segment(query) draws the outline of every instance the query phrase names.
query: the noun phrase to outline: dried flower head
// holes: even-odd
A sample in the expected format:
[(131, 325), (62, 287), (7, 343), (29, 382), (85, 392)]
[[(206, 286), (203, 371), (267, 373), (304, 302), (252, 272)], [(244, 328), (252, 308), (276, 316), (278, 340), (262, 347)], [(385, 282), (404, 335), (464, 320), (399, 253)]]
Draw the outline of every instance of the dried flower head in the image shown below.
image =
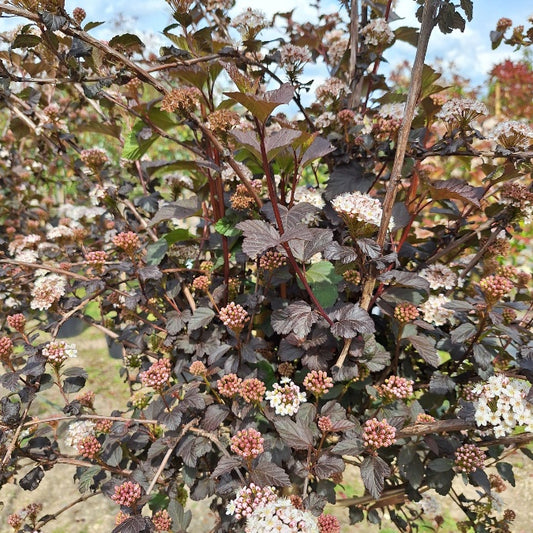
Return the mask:
[(140, 373), (139, 376), (143, 386), (152, 388), (159, 392), (164, 389), (170, 380), (171, 374), (171, 361), (165, 358), (161, 358), (151, 365), (151, 367), (145, 371)]
[(512, 27), (513, 22), (512, 21), (512, 20), (508, 18), (503, 17), (498, 20), (496, 27), (497, 31), (501, 32), (505, 32), (508, 28)]
[(98, 148), (94, 148), (90, 149), (86, 149), (81, 151), (80, 156), (81, 160), (92, 170), (97, 171), (103, 167), (109, 160), (107, 153), (103, 150)]
[(346, 282), (351, 283), (358, 286), (361, 281), (361, 276), (359, 272), (353, 269), (350, 269), (345, 271), (342, 275)]
[(527, 149), (533, 142), (533, 129), (528, 125), (522, 122), (512, 120), (503, 122), (497, 125), (490, 134), (490, 137), (494, 139), (503, 147), (509, 150), (514, 149)]
[(311, 370), (305, 377), (303, 383), (304, 386), (307, 391), (313, 394), (317, 397), (319, 397), (327, 393), (329, 389), (333, 387), (333, 382), (332, 378), (328, 376), (326, 372), (319, 370)]
[(464, 473), (470, 473), (475, 472), (478, 468), (483, 470), (486, 454), (474, 444), (464, 444), (455, 451), (455, 465), (458, 471)]
[(128, 507), (133, 507), (140, 498), (142, 493), (142, 490), (140, 485), (131, 481), (127, 481), (115, 487), (114, 493), (111, 499), (116, 503)]
[(199, 376), (206, 376), (207, 374), (207, 369), (205, 365), (202, 361), (195, 361), (190, 365), (189, 370), (189, 371), (192, 375)]
[(379, 448), (392, 446), (395, 442), (396, 428), (392, 426), (385, 420), (380, 421), (375, 418), (373, 418), (366, 421), (363, 426), (363, 443), (370, 453), (375, 453)]
[(501, 476), (497, 474), (490, 474), (489, 476), (489, 480), (491, 489), (498, 493), (500, 493), (504, 492), (507, 488), (507, 486)]
[(298, 386), (291, 381), (288, 377), (284, 377), (280, 380), (280, 384), (277, 383), (273, 385), (273, 391), (268, 391), (265, 395), (265, 399), (270, 402), (270, 406), (275, 410), (276, 414), (284, 416), (291, 416), (297, 413), (300, 407), (301, 403), (306, 402), (306, 398), (305, 393), (301, 392)]
[(240, 123), (240, 115), (233, 111), (226, 109), (221, 109), (215, 111), (208, 116), (207, 119), (206, 127), (217, 134), (222, 135), (227, 133)]
[(295, 368), (295, 367), (292, 363), (288, 362), (281, 362), (278, 366), (278, 373), (283, 377), (290, 377), (294, 374)]
[(250, 378), (243, 381), (240, 386), (240, 394), (245, 402), (250, 403), (257, 405), (263, 400), (266, 390), (265, 384), (260, 380), (256, 378)]
[(248, 428), (237, 432), (238, 433), (231, 438), (231, 450), (241, 457), (247, 460), (254, 459), (261, 454), (264, 450), (263, 444), (264, 440), (260, 432), (252, 428)]
[(488, 115), (488, 110), (485, 104), (477, 100), (465, 98), (453, 98), (445, 103), (441, 109), (435, 116), (447, 123), (450, 129), (458, 128), (463, 131), (469, 128), (472, 121), (481, 116)]
[(189, 114), (195, 111), (198, 105), (201, 93), (196, 87), (185, 87), (173, 89), (168, 93), (164, 97), (161, 104), (161, 110), (169, 112), (177, 112), (187, 114)]
[(240, 393), (242, 380), (235, 373), (231, 373), (224, 376), (218, 381), (216, 386), (221, 396), (229, 398), (233, 398)]
[(241, 305), (231, 301), (228, 305), (220, 309), (219, 316), (220, 319), (226, 327), (237, 333), (241, 331), (250, 318), (246, 310)]

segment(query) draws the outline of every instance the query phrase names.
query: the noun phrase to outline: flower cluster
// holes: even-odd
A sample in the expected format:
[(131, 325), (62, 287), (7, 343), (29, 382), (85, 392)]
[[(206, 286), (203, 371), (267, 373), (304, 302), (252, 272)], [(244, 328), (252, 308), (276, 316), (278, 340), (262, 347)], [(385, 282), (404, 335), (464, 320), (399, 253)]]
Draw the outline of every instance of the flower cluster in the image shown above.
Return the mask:
[(328, 416), (321, 416), (320, 418), (319, 416), (317, 423), (318, 427), (323, 433), (327, 433), (332, 431), (333, 429), (333, 423), (330, 417)]
[(129, 481), (128, 481), (116, 486), (115, 485), (114, 493), (111, 499), (116, 503), (128, 507), (133, 507), (138, 500), (140, 499), (142, 492), (141, 486), (139, 484)]
[(262, 401), (266, 391), (266, 387), (264, 383), (260, 380), (256, 378), (248, 378), (243, 381), (240, 386), (239, 392), (241, 396), (246, 403), (258, 404)]
[(81, 151), (80, 156), (81, 160), (90, 168), (95, 171), (103, 167), (109, 160), (108, 156), (104, 150), (97, 148), (90, 149), (86, 149)]
[(236, 496), (226, 507), (226, 513), (229, 515), (234, 515), (237, 520), (252, 515), (255, 509), (261, 506), (264, 506), (271, 502), (275, 501), (277, 497), (274, 487), (269, 486), (261, 487), (252, 482), (249, 486), (243, 487), (237, 492)]
[(98, 271), (102, 271), (104, 265), (107, 260), (107, 252), (100, 250), (96, 251), (88, 251), (85, 257), (88, 264), (92, 266)]
[(161, 103), (161, 110), (169, 112), (173, 112), (192, 113), (197, 107), (201, 93), (196, 87), (182, 87), (173, 89), (165, 95)]
[(522, 122), (512, 120), (503, 122), (496, 126), (491, 133), (491, 137), (495, 139), (501, 146), (507, 149), (527, 149), (533, 142), (533, 129), (528, 125)]
[(88, 435), (77, 442), (76, 448), (79, 454), (86, 458), (93, 459), (97, 456), (101, 449), (101, 444), (94, 435)]
[(272, 271), (285, 265), (286, 263), (286, 257), (279, 252), (270, 250), (266, 252), (260, 257), (259, 262), (259, 267), (264, 270)]
[(11, 356), (13, 349), (13, 345), (12, 341), (9, 337), (5, 336), (1, 337), (0, 338), (0, 360), (4, 360), (5, 361)]
[(27, 506), (18, 512), (12, 514), (8, 516), (7, 523), (14, 529), (18, 531), (26, 520), (27, 520), (33, 524), (36, 522), (38, 514), (42, 511), (43, 507), (41, 503), (32, 503)]
[(161, 358), (151, 365), (151, 367), (145, 371), (140, 373), (139, 377), (144, 387), (150, 387), (158, 391), (160, 391), (166, 386), (170, 379), (171, 375), (171, 361), (165, 358)]
[(64, 277), (56, 274), (47, 274), (36, 279), (34, 286), (31, 292), (32, 299), (30, 306), (32, 309), (47, 310), (65, 294), (66, 290), (66, 281)]
[(133, 232), (130, 231), (126, 232), (122, 232), (113, 237), (112, 241), (114, 245), (118, 248), (122, 250), (128, 255), (132, 256), (136, 252), (140, 246), (140, 241), (138, 235)]
[(93, 437), (95, 433), (95, 424), (88, 420), (83, 420), (81, 421), (77, 421), (70, 424), (67, 431), (64, 439), (67, 446), (75, 447), (77, 448), (78, 444), (84, 439), (88, 437)]
[(215, 111), (208, 116), (206, 126), (207, 128), (220, 135), (228, 132), (240, 123), (240, 117), (236, 112), (225, 109), (221, 109)]
[(77, 358), (77, 349), (75, 344), (68, 344), (63, 341), (54, 341), (47, 344), (42, 351), (42, 355), (46, 357), (48, 362), (53, 365), (59, 366), (70, 358)]
[(327, 514), (321, 514), (318, 518), (319, 533), (340, 533), (340, 523), (337, 517)]
[(465, 130), (473, 120), (480, 116), (487, 115), (488, 111), (486, 105), (479, 101), (467, 98), (453, 98), (445, 103), (436, 115), (439, 118), (448, 123), (451, 128), (459, 127), (461, 130)]
[(261, 454), (264, 450), (263, 444), (264, 440), (260, 432), (252, 428), (248, 428), (237, 432), (238, 433), (231, 438), (231, 450), (244, 459), (254, 459)]
[[(235, 193), (231, 197), (230, 201), (233, 209), (237, 210), (242, 211), (249, 209), (255, 205), (256, 201), (254, 197), (251, 194), (248, 188), (243, 184), (237, 185)], [(251, 186), (258, 192), (260, 192), (262, 188), (262, 181), (257, 179), (250, 182)]]
[(502, 477), (497, 474), (490, 474), (489, 476), (489, 480), (491, 489), (498, 493), (500, 493), (504, 492), (507, 488), (507, 486), (502, 478)]
[(208, 291), (211, 284), (211, 281), (209, 277), (205, 275), (201, 275), (194, 278), (192, 285), (194, 289), (202, 292), (206, 292)]
[(341, 61), (349, 45), (349, 40), (345, 38), (345, 32), (339, 29), (335, 29), (325, 33), (323, 39), (323, 43), (327, 48), (327, 55), (330, 64), (335, 65)]
[(417, 307), (413, 304), (408, 302), (403, 302), (395, 306), (394, 313), (394, 318), (403, 323), (407, 323), (416, 320), (419, 316), (419, 311)]
[(228, 398), (233, 398), (239, 394), (242, 381), (243, 380), (236, 375), (237, 374), (231, 373), (224, 376), (219, 380), (217, 382), (217, 388), (220, 394), (221, 395)]
[(361, 281), (361, 276), (360, 274), (357, 270), (351, 269), (345, 271), (342, 275), (346, 282), (351, 283), (355, 285), (358, 285)]
[(479, 284), (488, 302), (496, 302), (511, 292), (514, 287), (514, 283), (506, 277), (498, 275), (491, 275), (480, 280)]
[(282, 66), (284, 66), (288, 73), (293, 74), (298, 74), (302, 69), (305, 64), (311, 60), (311, 54), (307, 48), (290, 44), (286, 44), (281, 47), (280, 52), (280, 62)]
[(444, 295), (440, 294), (441, 295), (433, 295), (429, 297), (427, 301), (422, 304), (419, 309), (423, 314), (424, 320), (437, 326), (441, 326), (452, 319), (454, 315), (454, 311), (445, 307), (446, 304), (450, 302), (450, 299)]
[(81, 24), (86, 17), (86, 13), (84, 9), (80, 7), (75, 7), (72, 13), (72, 16), (75, 21), (78, 25), (82, 25)]
[(320, 220), (320, 213), (325, 206), (325, 202), (322, 195), (322, 191), (320, 189), (309, 187), (297, 187), (295, 191), (294, 198), (298, 203), (308, 203), (317, 208), (318, 212), (316, 213), (308, 213), (302, 218), (302, 222), (307, 225), (316, 225)]
[(273, 390), (266, 393), (265, 398), (270, 402), (270, 406), (275, 410), (276, 414), (284, 416), (288, 415), (291, 416), (297, 413), (301, 404), (306, 401), (305, 393), (301, 392), (298, 386), (287, 377), (283, 377), (280, 381), (280, 384), (276, 383), (273, 386)]
[(326, 372), (319, 370), (311, 370), (305, 377), (303, 383), (304, 386), (307, 391), (313, 394), (317, 397), (324, 395), (329, 389), (333, 387), (333, 382), (332, 378), (328, 376)]
[(413, 395), (413, 381), (405, 378), (394, 375), (392, 375), (384, 381), (384, 383), (376, 387), (379, 395), (382, 398), (387, 402), (391, 402), (402, 399), (407, 399)]
[(189, 372), (193, 375), (198, 376), (205, 376), (207, 373), (207, 369), (205, 365), (202, 361), (195, 361), (193, 362), (192, 362), (189, 368)]
[(361, 29), (361, 35), (365, 37), (365, 41), (368, 45), (377, 46), (385, 46), (391, 43), (394, 39), (394, 34), (385, 18), (377, 18), (372, 20), (365, 26)]
[(233, 331), (235, 332), (239, 332), (243, 329), (245, 324), (250, 320), (249, 316), (247, 312), (241, 305), (231, 301), (228, 305), (220, 309), (219, 313), (219, 317), (223, 324)]
[(241, 34), (244, 40), (248, 40), (252, 39), (263, 29), (270, 26), (270, 25), (264, 13), (258, 10), (255, 10), (251, 8), (247, 8), (233, 19), (231, 25), (237, 29)]
[(96, 421), (95, 430), (97, 432), (106, 434), (110, 432), (114, 422), (110, 419), (100, 419)]
[(433, 416), (426, 413), (419, 413), (416, 418), (415, 423), (418, 424), (424, 424), (431, 423), (435, 421), (435, 419)]
[(394, 445), (396, 433), (396, 428), (390, 424), (385, 420), (380, 421), (375, 418), (373, 418), (366, 421), (363, 426), (363, 441), (365, 446), (371, 453), (375, 453), (376, 450), (383, 447), (388, 447)]
[(481, 469), (484, 467), (484, 462), (486, 458), (486, 454), (474, 444), (464, 444), (455, 451), (455, 465), (458, 471), (464, 473), (470, 473), (475, 472), (478, 468)]
[(348, 93), (348, 88), (344, 82), (338, 78), (329, 78), (323, 83), (317, 87), (315, 93), (318, 100), (324, 103), (331, 100), (335, 100), (339, 98), (344, 94)]
[(526, 399), (530, 386), (525, 380), (512, 379), (503, 375), (495, 375), (489, 377), (485, 384), (476, 384), (472, 389), (472, 393), (476, 398), (475, 405), (476, 409), (475, 416), (476, 424), (481, 427), (491, 424), (494, 428), (495, 437), (501, 437), (512, 433), (515, 427), (524, 425), (527, 431), (533, 431), (533, 407)]
[(279, 498), (266, 504), (256, 507), (253, 513), (248, 516), (245, 529), (245, 533), (276, 533), (282, 531), (294, 533), (319, 533), (318, 523), (316, 518), (308, 511), (296, 509), (288, 498)]
[(167, 510), (163, 509), (158, 511), (154, 514), (152, 518), (152, 522), (155, 528), (155, 531), (160, 532), (166, 532), (171, 530), (172, 524), (172, 520)]
[(457, 286), (457, 275), (447, 266), (439, 264), (432, 264), (420, 271), (419, 275), (428, 281), (431, 289), (435, 290), (442, 289), (451, 290)]

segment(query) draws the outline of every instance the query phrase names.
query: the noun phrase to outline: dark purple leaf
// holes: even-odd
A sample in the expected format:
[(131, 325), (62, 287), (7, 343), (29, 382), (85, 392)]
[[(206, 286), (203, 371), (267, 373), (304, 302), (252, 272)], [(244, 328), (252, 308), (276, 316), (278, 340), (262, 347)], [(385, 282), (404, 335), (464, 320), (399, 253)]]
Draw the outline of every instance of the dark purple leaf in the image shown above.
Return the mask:
[(262, 487), (269, 486), (283, 487), (291, 485), (290, 479), (284, 469), (273, 463), (265, 461), (255, 465), (250, 474), (251, 480), (256, 484)]
[(434, 394), (444, 395), (451, 391), (455, 390), (455, 383), (450, 377), (439, 372), (434, 372), (430, 378), (429, 387), (429, 391)]
[(198, 212), (199, 206), (197, 197), (190, 197), (192, 198), (181, 199), (163, 206), (158, 211), (148, 225), (153, 226), (163, 221), (174, 218), (181, 219), (189, 217)]
[(274, 422), (275, 427), (283, 442), (292, 448), (299, 450), (307, 450), (308, 448), (313, 446), (314, 442), (313, 436), (311, 430), (307, 427), (305, 427), (287, 418), (280, 419), (276, 419)]
[(266, 222), (258, 220), (247, 220), (237, 224), (237, 228), (243, 231), (244, 239), (242, 245), (242, 250), (252, 259), (254, 259), (268, 249), (277, 246), (280, 241), (280, 236), (277, 230), (270, 224)]
[(270, 160), (274, 157), (279, 150), (280, 149), (290, 145), (295, 140), (302, 135), (302, 131), (298, 130), (284, 128), (274, 132), (266, 137), (265, 142), (265, 147)]
[(496, 465), (498, 472), (503, 479), (508, 482), (514, 487), (516, 486), (516, 482), (513, 470), (512, 464), (505, 462), (498, 462)]
[(309, 163), (314, 160), (322, 157), (335, 150), (335, 147), (328, 141), (322, 137), (317, 136), (305, 151), (302, 158), (300, 163), (302, 167), (306, 166)]
[(265, 100), (269, 102), (273, 102), (279, 104), (288, 104), (292, 100), (294, 93), (294, 88), (291, 83), (283, 83), (278, 89), (267, 91), (264, 96)]
[(378, 259), (381, 255), (381, 249), (377, 242), (372, 239), (368, 238), (361, 238), (356, 240), (356, 243), (362, 253), (367, 256), (371, 259)]
[(20, 372), (8, 372), (0, 376), (0, 383), (3, 387), (12, 392), (16, 391), (18, 389), (22, 386), (22, 382), (20, 382)]
[(177, 311), (170, 311), (166, 314), (167, 320), (166, 327), (169, 335), (175, 335), (181, 331), (184, 326), (184, 322), (181, 314)]
[(363, 167), (358, 163), (354, 161), (347, 165), (340, 165), (334, 168), (329, 177), (324, 197), (329, 201), (341, 194), (348, 192), (352, 192), (357, 190), (364, 193), (368, 192), (374, 180), (374, 176), (369, 174), (365, 175)]
[(360, 468), (361, 476), (365, 487), (374, 498), (377, 499), (381, 496), (383, 490), (385, 478), (390, 475), (390, 468), (384, 460), (378, 456), (369, 456), (364, 458)]
[(228, 407), (224, 405), (217, 404), (213, 404), (208, 407), (201, 425), (204, 430), (211, 432), (218, 428), (226, 418), (230, 411)]
[(357, 305), (347, 304), (340, 309), (333, 312), (330, 317), (337, 322), (331, 328), (331, 332), (335, 335), (342, 338), (353, 338), (360, 334), (372, 334), (375, 330), (374, 322), (367, 312)]
[(152, 523), (150, 519), (146, 517), (139, 515), (133, 515), (112, 530), (112, 533), (149, 533), (154, 530), (152, 528)]
[(473, 323), (468, 322), (461, 324), (461, 325), (450, 332), (451, 341), (456, 344), (462, 344), (475, 334), (477, 330)]
[(142, 282), (146, 282), (148, 280), (159, 280), (162, 278), (163, 274), (159, 268), (155, 265), (151, 265), (140, 269), (138, 272), (139, 278)]
[(429, 292), (429, 282), (424, 278), (416, 274), (415, 273), (397, 270), (391, 270), (377, 277), (379, 278), (377, 279), (391, 285), (396, 285), (418, 289)]
[(328, 452), (324, 452), (320, 457), (314, 467), (314, 472), (318, 479), (327, 479), (336, 474), (343, 472), (345, 468), (345, 464), (342, 458), (334, 455)]
[(231, 133), (237, 140), (241, 144), (248, 148), (257, 155), (259, 156), (261, 152), (260, 145), (257, 136), (255, 132), (251, 130), (244, 131), (236, 129)]
[(298, 301), (291, 304), (287, 307), (283, 309), (277, 310), (271, 315), (271, 324), (274, 330), (280, 334), (286, 334), (293, 333), (300, 338), (305, 338), (310, 331), (313, 324), (317, 321), (318, 317), (317, 313), (304, 301)]
[(353, 247), (341, 246), (336, 241), (332, 241), (334, 242), (329, 243), (324, 250), (324, 255), (325, 259), (332, 260), (340, 260), (344, 264), (355, 262), (357, 258), (357, 253)]
[(206, 326), (210, 323), (215, 315), (214, 311), (212, 309), (205, 307), (198, 307), (194, 312), (188, 322), (188, 331), (191, 332)]
[(453, 178), (451, 179), (432, 182), (429, 186), (430, 187), (431, 195), (435, 200), (457, 199), (467, 203), (470, 203), (480, 208), (480, 201), (483, 196), (485, 191), (484, 187), (474, 187), (462, 180), (457, 178)]
[(434, 340), (429, 337), (422, 335), (418, 335), (414, 336), (406, 337), (412, 345), (422, 358), (425, 361), (430, 365), (434, 367), (438, 367), (440, 363), (440, 359), (436, 348)]
[(20, 487), (28, 491), (32, 491), (36, 489), (39, 485), (44, 476), (44, 471), (39, 465), (29, 471), (19, 482)]
[(242, 458), (235, 456), (223, 456), (219, 461), (216, 467), (211, 475), (212, 478), (216, 478), (228, 473), (235, 469), (243, 466)]

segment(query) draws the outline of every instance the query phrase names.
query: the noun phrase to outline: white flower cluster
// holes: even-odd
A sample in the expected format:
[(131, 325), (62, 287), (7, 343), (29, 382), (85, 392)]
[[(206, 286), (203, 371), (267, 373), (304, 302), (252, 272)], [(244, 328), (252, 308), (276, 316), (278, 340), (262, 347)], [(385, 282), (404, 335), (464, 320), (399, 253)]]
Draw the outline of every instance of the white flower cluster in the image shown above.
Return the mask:
[(377, 18), (370, 21), (361, 31), (361, 35), (363, 35), (367, 44), (375, 46), (383, 46), (392, 42), (394, 38), (394, 34), (386, 20), (383, 18)]
[(290, 44), (286, 44), (281, 47), (280, 51), (281, 61), (281, 65), (285, 66), (288, 72), (296, 72), (300, 71), (303, 65), (311, 60), (311, 53), (307, 48)]
[(340, 62), (349, 44), (349, 40), (345, 38), (346, 32), (340, 29), (336, 29), (326, 32), (324, 35), (323, 42), (327, 48), (327, 55), (331, 63), (335, 64)]
[(322, 130), (330, 126), (335, 123), (336, 119), (336, 115), (333, 113), (328, 111), (319, 115), (315, 120), (315, 125), (318, 129)]
[(72, 237), (72, 228), (64, 224), (59, 224), (58, 226), (54, 226), (48, 225), (47, 230), (47, 236), (46, 234), (47, 239), (52, 241), (63, 238), (68, 238)]
[(356, 191), (351, 193), (344, 193), (334, 198), (331, 203), (334, 210), (340, 215), (349, 219), (356, 219), (361, 222), (378, 226), (381, 224), (382, 208), (380, 201), (367, 194)]
[(533, 406), (525, 399), (531, 386), (526, 380), (512, 379), (502, 374), (489, 377), (486, 383), (475, 385), (472, 390), (473, 395), (477, 395), (475, 419), (477, 425), (481, 427), (489, 425), (494, 426), (494, 436), (501, 437), (511, 434), (517, 426), (524, 426), (526, 431), (533, 431)]
[(444, 289), (449, 290), (455, 288), (457, 285), (457, 275), (447, 266), (439, 264), (433, 264), (420, 271), (419, 275), (427, 280), (430, 284), (430, 288), (435, 290), (440, 289)]
[(255, 509), (251, 516), (247, 518), (245, 533), (319, 533), (318, 521), (310, 512), (296, 509), (287, 498), (278, 498), (277, 500)]
[(533, 142), (533, 129), (528, 125), (522, 122), (512, 120), (503, 122), (495, 126), (490, 135), (494, 139), (505, 148), (518, 148), (527, 149)]
[(342, 95), (348, 93), (348, 87), (343, 81), (338, 78), (329, 78), (323, 83), (317, 87), (315, 92), (317, 99), (323, 102), (330, 100), (334, 100), (338, 98)]
[(459, 123), (466, 124), (473, 120), (477, 117), (483, 115), (488, 115), (488, 110), (485, 104), (475, 99), (463, 98), (453, 98), (446, 102), (436, 116), (444, 121), (452, 124), (455, 123)]
[(70, 424), (65, 436), (65, 444), (72, 447), (76, 447), (79, 442), (86, 437), (95, 435), (95, 424), (88, 420), (74, 422)]
[(264, 12), (257, 10), (250, 8), (250, 7), (246, 9), (232, 20), (231, 25), (237, 29), (240, 33), (246, 35), (248, 32), (252, 31), (256, 33), (270, 25)]
[(90, 220), (102, 215), (105, 213), (105, 209), (101, 207), (93, 206), (85, 206), (79, 205), (65, 204), (60, 206), (58, 210), (58, 217), (67, 217), (73, 220), (76, 221), (83, 219)]
[(402, 119), (405, 113), (405, 103), (386, 103), (381, 106), (378, 111), (378, 115), (383, 118), (388, 119)]
[(17, 262), (18, 261), (26, 263), (37, 263), (38, 259), (38, 255), (37, 251), (29, 249), (25, 249), (17, 253), (16, 254), (14, 258)]
[(284, 416), (287, 415), (291, 416), (297, 413), (301, 404), (307, 401), (305, 393), (301, 392), (298, 386), (288, 377), (283, 377), (280, 381), (281, 384), (274, 384), (273, 386), (274, 390), (266, 392), (265, 399), (270, 402), (270, 406), (274, 409), (276, 414)]
[(424, 320), (437, 326), (441, 326), (452, 319), (454, 314), (453, 310), (444, 307), (446, 303), (450, 302), (450, 299), (444, 295), (433, 295), (428, 298), (428, 300), (422, 304), (419, 309), (424, 314)]
[(30, 304), (31, 309), (35, 309), (44, 310), (48, 309), (65, 294), (66, 288), (66, 281), (64, 277), (56, 274), (48, 274), (37, 278), (31, 293), (33, 299)]
[[(319, 189), (304, 187), (298, 187), (295, 191), (295, 199), (297, 203), (303, 202), (308, 203), (321, 210), (325, 207), (325, 202)], [(308, 225), (315, 224), (320, 220), (320, 213), (313, 213), (305, 216), (302, 221), (303, 223)]]

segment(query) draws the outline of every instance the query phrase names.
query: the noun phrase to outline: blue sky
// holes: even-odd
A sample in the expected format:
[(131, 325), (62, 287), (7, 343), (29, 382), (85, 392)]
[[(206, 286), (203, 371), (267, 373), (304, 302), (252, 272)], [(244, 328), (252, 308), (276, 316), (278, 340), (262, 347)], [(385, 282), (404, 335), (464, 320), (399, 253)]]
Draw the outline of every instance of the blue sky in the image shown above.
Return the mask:
[[(474, 18), (463, 33), (456, 30), (450, 35), (442, 35), (436, 28), (429, 44), (428, 59), (430, 63), (437, 58), (454, 62), (459, 73), (476, 83), (481, 84), (492, 65), (508, 57), (520, 57), (520, 53), (513, 53), (513, 48), (503, 45), (495, 51), (491, 50), (489, 33), (495, 26), (498, 19), (504, 16), (511, 18), (516, 23), (525, 23), (528, 17), (533, 15), (533, 3), (529, 0), (513, 0), (505, 2), (500, 0), (474, 0)], [(171, 22), (169, 5), (163, 0), (66, 0), (66, 7), (69, 12), (76, 6), (82, 6), (87, 12), (87, 20), (96, 21), (110, 21), (119, 14), (136, 19), (135, 26), (141, 31), (154, 33), (154, 41), (159, 41), (159, 31)], [(294, 8), (294, 17), (298, 20), (313, 19), (315, 12), (309, 0), (269, 0), (268, 2), (255, 0), (238, 0), (234, 12), (238, 13), (247, 7), (257, 8), (270, 14), (277, 11), (287, 11)], [(404, 19), (393, 23), (393, 27), (404, 25), (419, 26), (414, 14), (417, 6), (414, 0), (398, 0), (396, 4), (396, 13)], [(388, 52), (389, 64), (393, 65), (405, 59), (413, 60), (414, 48), (404, 43), (396, 43), (393, 53)], [(99, 38), (106, 38), (119, 32), (109, 23), (94, 31)], [(331, 12), (339, 9), (340, 2), (333, 0), (323, 0), (322, 4)], [(6, 28), (6, 21), (0, 19), (0, 28)], [(130, 25), (126, 31), (133, 30)]]

